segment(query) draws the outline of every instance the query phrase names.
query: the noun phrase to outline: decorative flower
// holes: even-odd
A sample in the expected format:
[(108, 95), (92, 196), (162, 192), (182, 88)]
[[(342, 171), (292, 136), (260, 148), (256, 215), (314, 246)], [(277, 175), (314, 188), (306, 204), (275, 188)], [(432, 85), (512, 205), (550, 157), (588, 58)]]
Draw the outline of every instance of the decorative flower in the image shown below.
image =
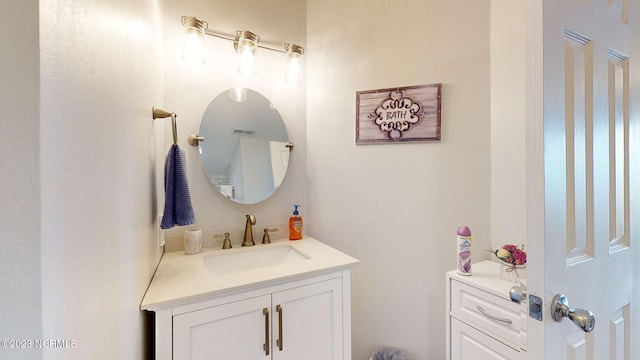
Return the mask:
[(508, 262), (508, 260), (511, 256), (511, 253), (505, 249), (501, 249), (496, 251), (496, 256), (501, 259)]
[(499, 249), (494, 251), (491, 251), (496, 257), (502, 261), (512, 265), (522, 265), (526, 264), (527, 259), (523, 244), (519, 249), (516, 245), (508, 244)]

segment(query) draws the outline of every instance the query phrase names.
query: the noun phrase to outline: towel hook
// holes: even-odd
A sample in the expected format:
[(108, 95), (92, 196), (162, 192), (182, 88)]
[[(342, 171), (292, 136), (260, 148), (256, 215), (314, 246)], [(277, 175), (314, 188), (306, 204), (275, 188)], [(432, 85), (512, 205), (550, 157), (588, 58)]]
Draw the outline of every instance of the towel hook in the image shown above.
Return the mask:
[(170, 113), (164, 110), (156, 108), (157, 107), (152, 107), (152, 115), (153, 119), (164, 118), (171, 117), (172, 122), (173, 144), (177, 146), (177, 127), (176, 120), (177, 116), (176, 114), (172, 112)]

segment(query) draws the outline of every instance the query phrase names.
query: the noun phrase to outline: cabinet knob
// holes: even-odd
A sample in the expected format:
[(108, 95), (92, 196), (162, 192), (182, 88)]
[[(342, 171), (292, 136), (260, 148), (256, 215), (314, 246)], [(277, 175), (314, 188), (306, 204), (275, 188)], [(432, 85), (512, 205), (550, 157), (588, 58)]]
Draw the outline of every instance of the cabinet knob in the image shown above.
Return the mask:
[(527, 296), (526, 289), (527, 291), (525, 284), (520, 284), (522, 285), (517, 285), (512, 287), (509, 292), (510, 298), (513, 302), (520, 303), (526, 300)]

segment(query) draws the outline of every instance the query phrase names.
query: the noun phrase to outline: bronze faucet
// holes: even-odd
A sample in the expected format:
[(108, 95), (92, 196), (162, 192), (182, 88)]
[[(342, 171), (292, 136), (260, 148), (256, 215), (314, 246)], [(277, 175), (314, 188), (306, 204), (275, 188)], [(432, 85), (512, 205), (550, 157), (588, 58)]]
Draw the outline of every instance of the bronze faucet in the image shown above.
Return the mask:
[(255, 216), (252, 214), (247, 214), (246, 217), (247, 221), (246, 222), (244, 234), (244, 242), (243, 240), (242, 246), (254, 246), (255, 244), (254, 240), (253, 239), (252, 229), (252, 225), (255, 225), (256, 221)]

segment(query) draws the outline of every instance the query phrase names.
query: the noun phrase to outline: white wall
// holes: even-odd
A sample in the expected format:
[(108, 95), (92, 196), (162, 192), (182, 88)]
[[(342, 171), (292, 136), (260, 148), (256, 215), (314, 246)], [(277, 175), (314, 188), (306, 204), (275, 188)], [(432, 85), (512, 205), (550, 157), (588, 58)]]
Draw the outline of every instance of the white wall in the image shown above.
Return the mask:
[[(3, 5), (0, 14), (0, 86), (0, 108), (2, 112), (0, 119), (0, 150), (2, 157), (0, 164), (0, 237), (0, 285), (2, 289), (0, 300), (0, 339), (29, 339), (42, 337), (42, 328), (40, 262), (40, 231), (39, 110), (38, 11), (38, 1), (30, 0)], [(41, 357), (41, 350), (16, 350), (0, 349), (0, 358), (23, 359), (37, 359)]]
[[(3, 127), (10, 131), (0, 132), (5, 158), (0, 176), (3, 192), (2, 230), (5, 239), (20, 239), (0, 248), (3, 289), (22, 289), (3, 293), (1, 333), (17, 337), (39, 337), (77, 340), (78, 349), (45, 351), (46, 359), (137, 358), (144, 357), (143, 320), (137, 307), (159, 257), (154, 234), (157, 190), (156, 171), (169, 144), (157, 139), (149, 112), (153, 104), (178, 113), (179, 144), (187, 150), (189, 174), (199, 227), (208, 229), (243, 226), (245, 213), (256, 213), (259, 224), (284, 223), (290, 214), (290, 203), (301, 203), (309, 233), (359, 258), (363, 263), (354, 270), (353, 298), (354, 358), (365, 358), (378, 344), (406, 348), (415, 358), (444, 357), (444, 272), (455, 266), (454, 233), (456, 226), (468, 224), (474, 233), (475, 259), (487, 258), (483, 250), (490, 246), (490, 185), (490, 156), (497, 147), (490, 146), (489, 105), (489, 4), (483, 2), (404, 0), (391, 7), (381, 2), (324, 0), (296, 1), (244, 2), (226, 0), (182, 2), (174, 0), (164, 1), (164, 54), (157, 43), (161, 5), (155, 0), (67, 2), (41, 1), (41, 117), (38, 121), (37, 34), (35, 25), (23, 27), (25, 19), (36, 20), (35, 2), (15, 4), (2, 12), (3, 41), (2, 72)], [(196, 151), (186, 145), (186, 135), (196, 132), (208, 101), (223, 90), (242, 83), (263, 93), (279, 107), (295, 147), (286, 181), (273, 198), (254, 206), (232, 204), (214, 191), (200, 168)], [(440, 143), (367, 146), (354, 146), (355, 90), (443, 82), (443, 135)], [(208, 38), (209, 63), (197, 71), (179, 65), (179, 16), (194, 15), (209, 21), (210, 27), (227, 33), (249, 29), (268, 39), (300, 43), (307, 48), (308, 97), (303, 84), (293, 89), (281, 85), (281, 54), (259, 53), (263, 71), (246, 83), (232, 75), (233, 57), (230, 42)], [(17, 27), (24, 29), (18, 45), (11, 37)], [(157, 129), (169, 128), (159, 120)], [(39, 172), (42, 189), (40, 209)], [(23, 352), (25, 358), (39, 354)], [(41, 245), (42, 263), (37, 260)]]
[[(365, 359), (377, 346), (388, 345), (404, 349), (416, 359), (443, 359), (445, 352), (445, 272), (455, 268), (455, 233), (458, 226), (469, 225), (473, 233), (474, 260), (487, 259), (490, 245), (490, 170), (489, 1), (463, 1), (405, 0), (393, 2), (356, 0), (308, 0), (307, 5), (307, 41), (308, 91), (307, 110), (308, 158), (311, 208), (306, 210), (312, 221), (310, 234), (360, 259), (362, 263), (353, 270), (353, 359)], [(355, 145), (355, 93), (359, 90), (426, 84), (443, 82), (442, 117), (442, 141), (435, 143), (381, 145)]]
[[(183, 230), (190, 228), (202, 228), (205, 233), (225, 229), (243, 229), (246, 221), (245, 214), (255, 214), (257, 223), (255, 229), (269, 225), (286, 224), (293, 211), (292, 204), (302, 204), (302, 216), (309, 201), (306, 162), (305, 82), (292, 87), (284, 84), (285, 67), (284, 54), (263, 49), (257, 51), (258, 71), (256, 76), (244, 80), (236, 73), (237, 58), (231, 41), (205, 36), (204, 41), (206, 64), (200, 67), (191, 67), (181, 60), (182, 33), (181, 16), (194, 16), (209, 23), (209, 29), (234, 36), (237, 30), (249, 30), (259, 35), (262, 42), (281, 46), (286, 42), (304, 45), (306, 39), (305, 16), (306, 2), (294, 0), (275, 0), (266, 2), (246, 0), (188, 0), (164, 0), (164, 68), (165, 78), (164, 105), (166, 110), (178, 113), (178, 143), (186, 152), (189, 184), (197, 223), (186, 227), (177, 227), (166, 231), (167, 241), (177, 240), (180, 249)], [(295, 145), (289, 164), (289, 169), (282, 185), (271, 198), (254, 205), (242, 205), (231, 202), (216, 191), (203, 170), (197, 148), (187, 144), (187, 135), (198, 132), (201, 119), (208, 105), (220, 93), (235, 86), (243, 86), (261, 92), (276, 106), (285, 123), (290, 139)], [(232, 243), (243, 241), (232, 232)], [(284, 229), (282, 233), (286, 236), (288, 230)], [(169, 243), (168, 249), (175, 250)]]
[(492, 249), (497, 249), (508, 243), (518, 245), (526, 243), (526, 191), (525, 102), (525, 71), (524, 30), (525, 18), (523, 1), (503, 0), (491, 0), (491, 38), (490, 42), (491, 60), (491, 221)]
[[(145, 329), (144, 313), (139, 310), (139, 305), (161, 254), (154, 230), (156, 187), (156, 168), (164, 162), (156, 160), (156, 138), (151, 117), (151, 107), (162, 103), (162, 73), (160, 44), (160, 2), (156, 0), (81, 1), (77, 0), (40, 1), (40, 27), (41, 93), (40, 150), (42, 197), (42, 252), (43, 336), (47, 339), (76, 340), (76, 349), (45, 349), (45, 359), (142, 359), (149, 343), (145, 337), (154, 335)], [(26, 139), (16, 138), (12, 143), (22, 145)]]

